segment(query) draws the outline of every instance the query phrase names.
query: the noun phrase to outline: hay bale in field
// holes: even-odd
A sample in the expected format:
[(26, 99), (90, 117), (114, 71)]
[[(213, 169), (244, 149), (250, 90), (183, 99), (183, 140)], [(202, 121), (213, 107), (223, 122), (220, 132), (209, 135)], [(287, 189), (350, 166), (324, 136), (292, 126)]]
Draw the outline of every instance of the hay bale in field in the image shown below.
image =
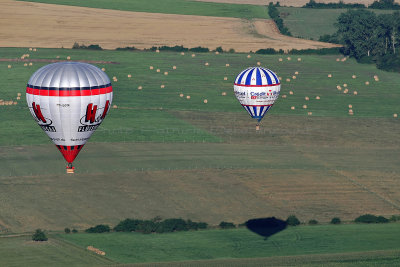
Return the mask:
[(356, 75), (353, 74), (352, 77), (354, 79), (356, 79)]
[(21, 93), (17, 93), (17, 96), (21, 96)]
[(292, 79), (296, 79), (297, 77), (296, 76), (292, 76)]
[(225, 66), (228, 67), (231, 65), (228, 63), (226, 63)]
[(288, 78), (287, 77), (286, 82), (290, 82), (290, 78)]
[(373, 79), (377, 79), (380, 78), (376, 75), (372, 76), (375, 78)]
[(117, 105), (113, 105), (113, 108), (116, 109), (119, 107)]
[(18, 102), (15, 101), (11, 104), (16, 105), (17, 105)]
[(27, 66), (29, 65), (26, 63), (24, 63), (25, 68)]
[(261, 62), (257, 62), (257, 65), (260, 66), (261, 64)]
[(10, 65), (8, 65), (9, 70), (11, 68), (13, 67)]
[(303, 60), (301, 58), (297, 58), (298, 62), (299, 61)]
[(20, 100), (21, 97), (19, 96), (15, 99)]
[(358, 92), (356, 91), (353, 92), (354, 95), (358, 95)]
[(367, 82), (366, 80), (365, 85), (369, 85), (370, 84), (368, 80)]
[(107, 70), (103, 67), (101, 70), (102, 70), (103, 72)]
[(5, 103), (4, 102), (0, 102), (0, 106), (3, 106)]
[(305, 100), (308, 101), (309, 99), (308, 95), (307, 97), (306, 95)]
[(29, 51), (32, 51), (32, 48), (29, 48)]
[(193, 54), (190, 56), (194, 57), (197, 55)]
[(155, 68), (153, 66), (149, 66), (149, 69), (152, 70)]
[(226, 96), (226, 92), (222, 92), (221, 96), (222, 94), (222, 96)]
[(311, 114), (312, 116), (312, 112), (308, 112), (309, 117)]
[(206, 61), (205, 66), (209, 66), (209, 63), (207, 62)]
[(342, 92), (345, 94), (349, 93), (348, 92), (348, 89), (346, 89)]
[(168, 75), (168, 74), (167, 70), (165, 73), (164, 71), (164, 75)]
[(155, 71), (159, 73), (160, 71), (160, 69), (158, 69)]
[(395, 112), (393, 115), (394, 118), (397, 118), (398, 116), (397, 112), (396, 114)]
[(191, 98), (189, 94), (188, 96), (187, 94), (186, 99), (190, 99)]
[(343, 87), (347, 87), (347, 86), (346, 82), (344, 85), (343, 83)]
[(185, 55), (185, 53), (183, 52), (179, 53), (182, 55)]
[(295, 107), (293, 106), (291, 106), (291, 110), (295, 110)]
[(220, 52), (216, 51), (215, 54), (218, 55), (219, 53)]
[(176, 70), (178, 68), (175, 66), (173, 66), (173, 70)]
[(292, 95), (294, 94), (293, 91), (289, 91), (289, 94)]
[(342, 58), (341, 61), (344, 62), (346, 61), (346, 58)]
[(159, 87), (164, 88), (166, 86), (163, 84)]
[(56, 56), (57, 59), (61, 58), (59, 57), (61, 56)]
[(379, 78), (376, 78), (375, 81), (378, 82), (379, 80)]
[(281, 58), (279, 58), (279, 62), (282, 62), (284, 60)]
[(320, 100), (320, 96), (316, 96), (316, 99), (319, 100)]
[(115, 76), (112, 77), (113, 81), (114, 80), (118, 78)]
[(69, 56), (67, 56), (67, 60), (70, 60), (72, 58)]
[(287, 95), (283, 95), (280, 97), (285, 98), (287, 97)]
[(332, 76), (332, 74), (328, 74), (328, 78), (331, 78)]
[(159, 49), (155, 49), (157, 50), (154, 52), (159, 53), (160, 53), (160, 50)]
[(208, 100), (206, 99), (204, 99), (203, 103), (206, 104), (208, 103)]
[(181, 92), (179, 96), (182, 97), (185, 95), (182, 93)]
[(298, 75), (300, 73), (297, 71), (295, 71), (295, 75)]
[(128, 74), (127, 77), (130, 78), (133, 76), (130, 74)]
[(34, 64), (31, 62), (30, 61), (29, 66), (32, 66)]
[(228, 77), (224, 77), (225, 82), (227, 79), (228, 81)]
[(348, 107), (350, 109), (352, 109), (352, 104), (349, 104)]
[(33, 48), (33, 51), (36, 52), (38, 50), (35, 48)]
[(340, 60), (340, 58), (337, 58), (336, 61), (339, 62)]
[(138, 86), (138, 90), (142, 90), (144, 88), (142, 86)]
[(291, 59), (291, 57), (287, 57), (287, 60), (290, 61)]
[(340, 85), (337, 85), (337, 89), (340, 91), (342, 89)]
[(307, 109), (307, 105), (303, 105), (303, 109)]
[(248, 53), (247, 58), (251, 58), (251, 55), (249, 54)]

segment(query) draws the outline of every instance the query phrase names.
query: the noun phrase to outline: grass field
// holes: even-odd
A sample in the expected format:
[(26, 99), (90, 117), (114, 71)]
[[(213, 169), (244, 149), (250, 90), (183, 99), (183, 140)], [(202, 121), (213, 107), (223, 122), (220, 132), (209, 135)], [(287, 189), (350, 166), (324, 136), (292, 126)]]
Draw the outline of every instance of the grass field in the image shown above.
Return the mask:
[[(279, 10), (284, 21), (285, 26), (289, 29), (293, 36), (308, 39), (319, 40), (319, 37), (326, 34), (331, 34), (336, 33), (337, 29), (334, 25), (337, 21), (340, 14), (347, 11), (347, 9), (316, 9), (308, 8), (286, 7), (279, 7), (278, 10)], [(381, 10), (371, 10), (377, 14), (380, 14), (392, 12), (393, 11)]]
[(85, 1), (71, 0), (64, 0), (60, 1), (54, 0), (30, 0), (27, 2), (36, 2), (63, 5), (67, 5), (88, 7), (119, 10), (141, 12), (159, 13), (168, 14), (195, 15), (206, 16), (229, 17), (242, 18), (247, 19), (262, 18), (264, 19), (269, 18), (267, 6), (259, 6), (244, 4), (236, 4), (216, 3), (180, 0), (150, 0), (146, 1), (138, 0), (115, 0), (111, 1), (103, 0), (89, 0)]
[[(33, 66), (23, 66), (24, 62), (0, 62), (0, 74), (4, 79), (0, 99), (17, 101), (18, 105), (0, 106), (0, 176), (2, 205), (0, 209), (0, 223), (2, 231), (15, 232), (31, 231), (37, 228), (61, 230), (68, 226), (82, 229), (98, 223), (114, 224), (124, 218), (180, 217), (217, 224), (224, 219), (238, 223), (262, 216), (279, 216), (283, 218), (294, 213), (303, 221), (314, 219), (327, 222), (335, 215), (349, 221), (362, 214), (369, 213), (389, 216), (400, 212), (400, 194), (395, 190), (399, 185), (399, 146), (397, 140), (399, 125), (392, 113), (400, 113), (398, 102), (400, 95), (396, 87), (400, 79), (397, 74), (379, 71), (373, 65), (360, 65), (352, 60), (336, 62), (337, 56), (290, 56), (269, 56), (238, 54), (193, 54), (142, 52), (93, 51), (62, 49), (40, 49), (36, 52), (18, 48), (1, 48), (1, 58), (17, 58), (26, 53), (30, 53), (30, 59), (65, 59), (68, 55), (74, 60), (94, 60), (113, 61), (119, 64), (97, 64), (111, 77), (116, 76), (119, 80), (113, 83), (116, 108), (111, 110), (107, 118), (76, 160), (77, 173), (73, 176), (66, 176), (64, 169), (65, 163), (58, 151), (36, 124), (27, 110), (24, 96), (25, 84), (33, 72), (46, 63), (33, 61)], [(258, 63), (277, 71), (282, 78), (282, 96), (264, 120), (260, 132), (254, 132), (254, 123), (237, 102), (232, 93), (232, 83), (237, 73), (244, 68)], [(348, 83), (350, 93), (346, 94), (335, 87)], [(348, 104), (353, 104), (354, 116), (348, 115)], [(180, 93), (191, 96), (190, 100), (179, 97)], [(22, 100), (16, 100), (17, 92), (22, 92)], [(373, 81), (374, 74), (379, 76), (380, 82)], [(298, 70), (297, 80), (291, 79)], [(352, 94), (353, 90), (359, 91), (357, 96)]]

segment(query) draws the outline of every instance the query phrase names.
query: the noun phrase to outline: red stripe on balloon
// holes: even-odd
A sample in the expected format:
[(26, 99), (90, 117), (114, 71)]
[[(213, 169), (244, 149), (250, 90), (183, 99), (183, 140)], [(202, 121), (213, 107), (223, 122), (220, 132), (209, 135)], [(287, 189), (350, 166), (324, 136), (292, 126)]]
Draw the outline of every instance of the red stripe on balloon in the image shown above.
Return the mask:
[(26, 93), (28, 94), (44, 96), (59, 96), (63, 97), (76, 96), (85, 96), (98, 95), (105, 94), (113, 92), (112, 87), (113, 86), (108, 86), (110, 87), (94, 89), (76, 90), (56, 90), (40, 89), (36, 89), (28, 87), (27, 86)]
[(276, 84), (266, 85), (247, 85), (234, 83), (235, 86), (248, 87), (268, 87), (280, 85), (280, 83)]

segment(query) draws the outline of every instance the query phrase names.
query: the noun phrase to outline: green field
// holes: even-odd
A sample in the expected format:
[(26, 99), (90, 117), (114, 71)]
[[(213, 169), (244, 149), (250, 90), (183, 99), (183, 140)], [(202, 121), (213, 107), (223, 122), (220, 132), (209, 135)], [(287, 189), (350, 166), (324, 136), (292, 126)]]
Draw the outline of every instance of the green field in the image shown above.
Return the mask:
[(88, 0), (84, 1), (74, 0), (64, 0), (60, 1), (56, 0), (26, 0), (32, 2), (48, 3), (52, 4), (78, 6), (96, 8), (122, 10), (126, 11), (145, 12), (170, 14), (193, 15), (207, 16), (228, 17), (242, 18), (247, 19), (262, 18), (264, 19), (269, 18), (267, 6), (260, 6), (241, 4), (229, 4), (204, 2), (185, 0), (149, 0), (145, 1), (141, 0), (115, 0), (111, 1), (105, 0)]
[[(220, 230), (209, 230), (160, 234), (115, 233), (103, 234), (51, 234), (48, 242), (40, 243), (29, 241), (29, 236), (0, 238), (0, 255), (2, 266), (22, 266), (29, 257), (30, 266), (103, 266), (108, 265), (137, 266), (131, 263), (166, 262), (159, 266), (252, 266), (261, 264), (271, 266), (318, 266), (322, 265), (335, 266), (394, 266), (400, 263), (397, 237), (400, 233), (400, 224), (394, 224), (381, 225), (376, 224), (370, 225), (340, 225), (336, 226), (328, 225), (290, 227), (266, 239), (246, 229)], [(99, 256), (86, 250), (89, 245), (106, 252), (106, 256)]]
[[(307, 8), (285, 7), (279, 7), (278, 9), (280, 13), (285, 25), (289, 30), (293, 36), (308, 39), (318, 40), (320, 36), (327, 34), (331, 34), (336, 33), (337, 29), (334, 25), (337, 21), (337, 19), (341, 13), (347, 12), (347, 9), (319, 9)], [(371, 10), (377, 14), (388, 13), (393, 11), (381, 10)]]

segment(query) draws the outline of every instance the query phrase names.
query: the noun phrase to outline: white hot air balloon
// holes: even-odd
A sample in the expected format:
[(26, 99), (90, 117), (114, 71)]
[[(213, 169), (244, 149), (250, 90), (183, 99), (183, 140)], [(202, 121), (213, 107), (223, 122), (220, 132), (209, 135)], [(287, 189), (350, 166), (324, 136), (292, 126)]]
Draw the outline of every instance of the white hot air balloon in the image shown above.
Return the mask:
[(234, 92), (236, 97), (240, 103), (250, 115), (252, 118), (257, 119), (257, 131), (259, 128), (259, 124), (263, 117), (271, 108), (278, 97), (280, 92), (280, 81), (275, 73), (268, 69), (260, 67), (251, 67), (244, 70), (236, 77), (234, 84)]
[(62, 154), (68, 163), (67, 169), (67, 173), (73, 173), (72, 163), (82, 148), (101, 123), (107, 114), (112, 103), (113, 91), (109, 78), (102, 70), (90, 64), (77, 62), (60, 62), (47, 65), (41, 68), (34, 73), (29, 80), (27, 85), (26, 94), (27, 103), (31, 113), (38, 124), (55, 144)]

